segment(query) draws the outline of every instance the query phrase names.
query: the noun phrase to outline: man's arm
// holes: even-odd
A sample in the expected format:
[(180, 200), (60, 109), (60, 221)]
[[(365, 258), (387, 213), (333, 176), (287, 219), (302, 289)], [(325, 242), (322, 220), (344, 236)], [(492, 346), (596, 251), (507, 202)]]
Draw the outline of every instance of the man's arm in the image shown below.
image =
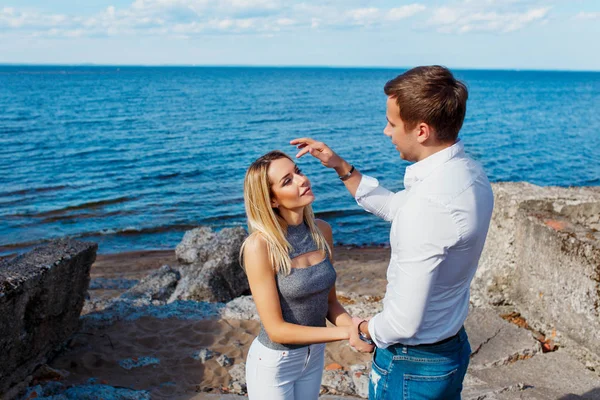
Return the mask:
[(427, 311), (433, 288), (437, 282), (440, 264), (445, 260), (448, 248), (460, 241), (457, 228), (450, 212), (442, 205), (431, 202), (426, 199), (413, 199), (401, 211), (396, 218), (391, 260), (388, 275), (392, 277), (388, 285), (384, 301), (384, 310), (370, 320), (368, 326), (369, 335), (379, 347), (385, 348), (394, 343), (400, 343), (415, 336), (419, 331)]
[(397, 197), (403, 197), (404, 192), (394, 193), (380, 186), (377, 180), (368, 176), (363, 176), (359, 171), (333, 151), (326, 144), (314, 140), (310, 138), (299, 138), (291, 141), (290, 144), (295, 145), (300, 149), (295, 158), (299, 158), (308, 153), (319, 160), (326, 167), (334, 169), (342, 180), (347, 189), (361, 207), (387, 221), (391, 221), (402, 203)]

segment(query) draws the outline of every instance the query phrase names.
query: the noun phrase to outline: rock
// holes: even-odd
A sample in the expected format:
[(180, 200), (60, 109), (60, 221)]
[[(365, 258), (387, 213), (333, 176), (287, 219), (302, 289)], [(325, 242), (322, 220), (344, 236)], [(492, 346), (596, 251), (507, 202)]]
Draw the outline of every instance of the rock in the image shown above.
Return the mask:
[(216, 354), (220, 354), (215, 352), (205, 348), (195, 352), (191, 357), (202, 362), (203, 363), (213, 358)]
[(368, 372), (364, 371), (352, 371), (350, 374), (355, 387), (356, 396), (357, 395), (362, 398), (368, 398), (369, 390), (369, 386), (370, 380)]
[(158, 301), (164, 304), (171, 297), (181, 277), (180, 272), (167, 265), (165, 265), (148, 275), (137, 284), (121, 295), (121, 298), (129, 300), (136, 300), (138, 299), (146, 302), (149, 304), (154, 301)]
[(151, 365), (155, 365), (160, 364), (160, 360), (154, 357), (143, 356), (145, 357), (125, 359), (119, 361), (119, 365), (126, 370), (130, 370), (134, 368), (137, 368)]
[(335, 370), (333, 371), (324, 371), (321, 383), (321, 386), (328, 392), (332, 394), (336, 394), (353, 395), (356, 393), (356, 389), (353, 380), (350, 376), (346, 371)]
[(245, 371), (246, 366), (244, 362), (239, 364), (235, 364), (228, 372), (231, 377), (230, 383), (228, 387), (230, 393), (235, 394), (245, 394), (247, 391)]
[(46, 397), (46, 393), (44, 391), (44, 397), (37, 397), (38, 400), (71, 400), (94, 399), (108, 399), (131, 400), (151, 400), (150, 392), (144, 390), (138, 391), (126, 388), (117, 388), (102, 384), (95, 384), (93, 385), (84, 385), (74, 386), (69, 388), (60, 394), (50, 395), (50, 397)]
[(89, 285), (89, 290), (107, 289), (110, 290), (126, 290), (131, 288), (136, 285), (139, 281), (138, 280), (118, 278), (119, 279), (112, 279), (99, 277), (97, 278), (92, 278)]
[(337, 363), (332, 363), (324, 367), (326, 371), (339, 370), (343, 370), (343, 366)]
[(68, 371), (63, 370), (55, 369), (51, 367), (46, 364), (44, 364), (35, 371), (33, 375), (33, 378), (38, 381), (58, 380), (62, 380), (70, 375)]
[(241, 296), (234, 299), (228, 302), (223, 309), (221, 313), (222, 318), (227, 319), (260, 320), (255, 304), (251, 295), (248, 296)]
[(181, 242), (176, 246), (175, 253), (178, 260), (179, 261), (186, 264), (199, 263), (203, 263), (208, 259), (209, 253), (203, 249), (215, 238), (215, 234), (210, 227), (203, 226), (186, 232)]
[(36, 248), (29, 252), (14, 258), (0, 260), (0, 347), (2, 354), (0, 365), (0, 397), (13, 385), (21, 382), (40, 365), (44, 364), (79, 327), (79, 316), (83, 306), (90, 278), (89, 273), (91, 265), (95, 261), (97, 245), (68, 239), (60, 239)]
[[(194, 260), (191, 265), (182, 266), (181, 271), (182, 277), (175, 291), (170, 297), (169, 302), (177, 300), (185, 300), (225, 302), (249, 292), (249, 288), (246, 276), (239, 263), (239, 250), (247, 235), (243, 228), (225, 228), (215, 234), (207, 228), (203, 227), (187, 233), (179, 247), (179, 254), (187, 254), (181, 262), (188, 262)], [(188, 256), (195, 252), (195, 257)]]
[(222, 354), (216, 359), (217, 363), (223, 367), (231, 366), (233, 364), (233, 360), (227, 356), (223, 354)]

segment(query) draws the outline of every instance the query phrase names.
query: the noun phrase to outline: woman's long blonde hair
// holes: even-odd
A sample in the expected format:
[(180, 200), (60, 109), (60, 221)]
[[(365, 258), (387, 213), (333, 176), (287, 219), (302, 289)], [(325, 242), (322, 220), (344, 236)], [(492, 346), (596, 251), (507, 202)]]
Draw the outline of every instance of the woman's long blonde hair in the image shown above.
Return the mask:
[[(240, 252), (240, 263), (243, 267), (243, 255), (245, 247), (250, 237), (259, 233), (267, 243), (270, 261), (276, 273), (282, 272), (287, 276), (291, 271), (291, 260), (289, 253), (292, 247), (285, 237), (287, 230), (287, 223), (271, 205), (272, 191), (268, 176), (268, 169), (272, 161), (282, 158), (286, 158), (293, 162), (291, 158), (283, 152), (275, 150), (268, 153), (259, 158), (251, 164), (246, 173), (244, 183), (244, 200), (250, 236), (242, 244)], [(318, 249), (331, 255), (331, 250), (327, 242), (317, 226), (312, 208), (310, 204), (304, 207), (303, 219), (309, 229)]]

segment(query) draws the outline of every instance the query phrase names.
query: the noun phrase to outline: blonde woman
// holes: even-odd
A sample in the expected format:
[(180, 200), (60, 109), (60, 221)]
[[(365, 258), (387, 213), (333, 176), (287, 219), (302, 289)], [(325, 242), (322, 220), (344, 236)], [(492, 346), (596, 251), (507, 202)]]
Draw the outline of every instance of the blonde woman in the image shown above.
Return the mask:
[[(324, 363), (324, 343), (347, 339), (351, 337), (352, 319), (337, 300), (335, 288), (336, 273), (333, 267), (333, 243), (331, 227), (324, 221), (315, 219), (311, 206), (315, 198), (308, 179), (287, 155), (279, 151), (273, 151), (256, 160), (247, 171), (244, 184), (244, 198), (250, 234), (242, 246), (241, 254), (261, 323), (261, 330), (249, 349), (246, 366), (247, 389), (250, 400), (310, 400), (318, 398)], [(326, 320), (330, 321), (335, 327), (326, 327)]]

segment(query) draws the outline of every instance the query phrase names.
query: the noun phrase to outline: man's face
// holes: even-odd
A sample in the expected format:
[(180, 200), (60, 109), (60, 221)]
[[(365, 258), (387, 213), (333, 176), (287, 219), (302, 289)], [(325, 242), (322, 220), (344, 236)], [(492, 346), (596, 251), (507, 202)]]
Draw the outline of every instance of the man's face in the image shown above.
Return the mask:
[(403, 122), (400, 116), (400, 111), (395, 98), (391, 97), (388, 97), (386, 105), (386, 112), (387, 124), (383, 131), (386, 136), (390, 137), (393, 144), (394, 144), (402, 159), (409, 161), (418, 161), (418, 156), (419, 142), (417, 141), (418, 127), (415, 127), (413, 130), (407, 131)]

